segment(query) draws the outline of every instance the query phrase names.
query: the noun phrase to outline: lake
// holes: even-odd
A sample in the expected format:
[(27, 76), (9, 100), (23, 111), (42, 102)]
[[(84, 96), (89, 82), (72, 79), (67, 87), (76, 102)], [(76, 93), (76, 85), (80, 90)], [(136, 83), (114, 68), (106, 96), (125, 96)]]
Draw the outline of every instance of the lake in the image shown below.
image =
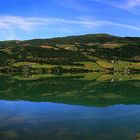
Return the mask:
[(140, 140), (140, 84), (139, 75), (132, 75), (114, 76), (94, 73), (89, 75), (67, 76), (52, 77), (44, 78), (36, 78), (32, 76), (25, 77), (17, 76), (0, 76), (0, 140), (12, 140), (10, 139), (19, 140)]

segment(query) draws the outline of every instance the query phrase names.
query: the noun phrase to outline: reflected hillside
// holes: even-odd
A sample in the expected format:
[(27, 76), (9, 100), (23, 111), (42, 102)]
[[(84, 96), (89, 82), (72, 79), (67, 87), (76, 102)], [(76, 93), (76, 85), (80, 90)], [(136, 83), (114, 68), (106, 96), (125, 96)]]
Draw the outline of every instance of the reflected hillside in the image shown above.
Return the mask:
[(98, 73), (97, 75), (96, 73), (94, 78), (93, 74), (83, 75), (69, 75), (57, 76), (45, 78), (39, 78), (34, 80), (34, 78), (29, 80), (28, 77), (23, 77), (17, 76), (10, 77), (0, 76), (0, 99), (3, 100), (23, 100), (37, 102), (53, 102), (70, 104), (90, 106), (108, 106), (116, 104), (140, 104), (140, 81), (138, 80), (139, 76), (140, 75), (126, 75), (122, 76), (122, 77)]

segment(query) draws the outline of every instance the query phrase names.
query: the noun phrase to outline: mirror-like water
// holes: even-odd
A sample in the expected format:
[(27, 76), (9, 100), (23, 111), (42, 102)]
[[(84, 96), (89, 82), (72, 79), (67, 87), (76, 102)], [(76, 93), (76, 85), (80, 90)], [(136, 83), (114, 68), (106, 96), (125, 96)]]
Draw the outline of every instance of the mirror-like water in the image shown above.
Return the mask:
[(131, 79), (123, 80), (120, 82), (114, 82), (109, 79), (109, 81), (105, 80), (89, 80), (73, 78), (53, 78), (30, 80), (19, 80), (7, 77), (1, 76), (0, 79), (0, 140), (8, 140), (12, 139), (19, 140), (136, 140), (140, 140), (140, 81)]

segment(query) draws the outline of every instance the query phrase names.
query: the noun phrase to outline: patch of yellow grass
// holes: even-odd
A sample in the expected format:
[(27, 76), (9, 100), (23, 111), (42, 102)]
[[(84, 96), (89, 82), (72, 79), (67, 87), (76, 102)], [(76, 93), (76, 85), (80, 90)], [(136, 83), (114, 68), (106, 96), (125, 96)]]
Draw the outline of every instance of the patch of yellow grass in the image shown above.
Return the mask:
[(133, 62), (133, 66), (140, 67), (140, 63), (136, 63), (134, 64)]
[(41, 48), (45, 48), (50, 49), (59, 50), (61, 49), (51, 46), (47, 45), (38, 46)]
[(96, 61), (96, 63), (100, 66), (104, 68), (113, 68), (114, 67), (113, 64), (110, 63), (106, 61)]
[(124, 45), (123, 43), (107, 43), (100, 45), (105, 48), (116, 48), (120, 47)]
[(111, 81), (113, 79), (113, 75), (109, 74), (105, 74), (101, 75), (98, 79), (95, 80), (101, 82), (107, 81)]
[(71, 45), (72, 46), (67, 45), (61, 45), (60, 48), (62, 48), (66, 50), (77, 51), (79, 49), (75, 46), (73, 46)]

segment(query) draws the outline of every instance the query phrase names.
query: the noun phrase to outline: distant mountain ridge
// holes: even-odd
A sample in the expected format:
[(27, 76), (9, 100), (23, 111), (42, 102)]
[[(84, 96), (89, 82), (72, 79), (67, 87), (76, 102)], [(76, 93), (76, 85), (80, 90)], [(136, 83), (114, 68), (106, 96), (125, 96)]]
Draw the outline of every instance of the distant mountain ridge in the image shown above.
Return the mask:
[(103, 33), (101, 34), (89, 34), (73, 36), (60, 37), (45, 39), (34, 39), (22, 41), (18, 40), (8, 41), (0, 41), (0, 47), (3, 46), (7, 46), (9, 47), (18, 44), (22, 44), (26, 43), (24, 44), (37, 45), (42, 45), (47, 44), (51, 45), (62, 44), (73, 44), (77, 42), (78, 43), (92, 43), (90, 42), (97, 43), (105, 43), (109, 42), (118, 43), (118, 42), (125, 43), (140, 43), (140, 37), (121, 37), (108, 34)]
[[(70, 65), (75, 64), (75, 62), (88, 62), (95, 62), (103, 60), (107, 61), (116, 60), (114, 61), (120, 60), (130, 62), (128, 61), (135, 62), (140, 62), (140, 37), (120, 37), (108, 34), (86, 34), (88, 35), (71, 36), (65, 37), (61, 37), (49, 39), (35, 39), (22, 41), (18, 40), (8, 41), (1, 41), (0, 44), (0, 54), (1, 58), (0, 60), (0, 64), (4, 66), (7, 65), (17, 62), (33, 62), (45, 64), (66, 64)], [(138, 66), (139, 68), (139, 63)]]
[(84, 35), (72, 36), (60, 37), (48, 39), (37, 39), (22, 41), (24, 42), (34, 44), (35, 42), (42, 43), (47, 43), (52, 45), (57, 44), (72, 44), (76, 42), (81, 43), (87, 43), (91, 42), (98, 43), (115, 42), (123, 42), (127, 43), (132, 42), (140, 42), (140, 37), (120, 37), (108, 34), (88, 34)]

